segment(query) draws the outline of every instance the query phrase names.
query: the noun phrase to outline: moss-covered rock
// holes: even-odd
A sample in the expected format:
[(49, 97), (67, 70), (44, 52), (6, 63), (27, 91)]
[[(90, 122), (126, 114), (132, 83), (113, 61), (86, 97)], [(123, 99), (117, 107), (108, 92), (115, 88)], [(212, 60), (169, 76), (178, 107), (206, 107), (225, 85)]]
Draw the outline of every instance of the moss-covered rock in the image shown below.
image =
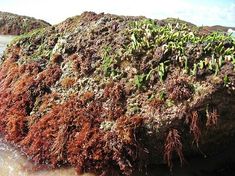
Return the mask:
[(62, 23), (42, 30), (34, 31), (18, 38), (12, 42), (5, 52), (0, 69), (0, 131), (6, 140), (20, 146), (30, 159), (38, 164), (46, 164), (52, 167), (59, 167), (63, 165), (70, 165), (76, 168), (78, 172), (92, 171), (98, 174), (111, 175), (132, 175), (142, 172), (148, 164), (166, 162), (172, 168), (172, 160), (178, 155), (182, 163), (185, 157), (196, 152), (198, 147), (205, 152), (212, 153), (217, 146), (232, 138), (235, 132), (235, 71), (235, 39), (223, 33), (216, 32), (202, 33), (201, 29), (183, 22), (167, 22), (139, 17), (127, 17), (86, 12), (79, 16), (68, 19)]

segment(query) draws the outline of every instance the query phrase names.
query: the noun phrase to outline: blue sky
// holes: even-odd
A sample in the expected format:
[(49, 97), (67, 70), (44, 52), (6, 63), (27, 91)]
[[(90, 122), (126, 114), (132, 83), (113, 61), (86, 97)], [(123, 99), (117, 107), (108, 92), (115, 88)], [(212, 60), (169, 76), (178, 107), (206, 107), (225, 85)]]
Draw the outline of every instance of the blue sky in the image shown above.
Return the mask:
[(169, 17), (173, 17), (182, 19), (193, 23), (199, 25), (214, 25), (235, 26), (235, 0), (206, 0), (202, 1), (198, 0), (112, 0), (44, 0), (0, 0), (0, 11), (6, 11), (24, 15), (32, 16), (38, 18), (43, 19), (53, 24), (61, 22), (67, 18), (71, 16), (78, 15), (84, 11), (89, 11), (110, 13), (122, 15), (141, 15), (156, 19), (161, 19)]

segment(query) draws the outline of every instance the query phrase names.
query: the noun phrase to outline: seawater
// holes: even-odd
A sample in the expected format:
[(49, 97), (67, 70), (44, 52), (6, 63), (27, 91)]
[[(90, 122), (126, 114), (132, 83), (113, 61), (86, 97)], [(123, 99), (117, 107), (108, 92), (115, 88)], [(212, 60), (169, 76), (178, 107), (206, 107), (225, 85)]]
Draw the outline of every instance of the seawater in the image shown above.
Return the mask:
[[(12, 146), (8, 144), (6, 144), (1, 138), (0, 140), (0, 176), (75, 176), (76, 174), (75, 170), (72, 168), (63, 168), (51, 170), (45, 170), (35, 171), (35, 166), (29, 161), (27, 159), (21, 152)], [(94, 176), (91, 174), (83, 174), (83, 176)]]
[(15, 36), (5, 35), (0, 35), (0, 59), (1, 57), (2, 56), (5, 49), (7, 45), (14, 37)]

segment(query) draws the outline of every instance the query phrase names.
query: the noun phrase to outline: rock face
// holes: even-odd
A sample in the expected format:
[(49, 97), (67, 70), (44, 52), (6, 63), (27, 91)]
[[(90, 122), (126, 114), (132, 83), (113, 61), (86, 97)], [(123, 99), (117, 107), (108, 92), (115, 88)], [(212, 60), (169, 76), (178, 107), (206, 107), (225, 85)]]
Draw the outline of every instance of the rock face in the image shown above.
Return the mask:
[(99, 175), (134, 175), (143, 173), (148, 164), (166, 162), (171, 169), (173, 159), (179, 157), (180, 161), (184, 163), (184, 158), (200, 151), (209, 154), (222, 149), (224, 144), (232, 139), (235, 133), (235, 57), (235, 39), (222, 33), (207, 32), (207, 35), (199, 28), (179, 22), (175, 23), (147, 19), (142, 17), (127, 17), (86, 12), (79, 16), (70, 18), (58, 25), (34, 31), (13, 41), (6, 51), (0, 66), (0, 132), (6, 140), (20, 147), (29, 158), (35, 163), (55, 167), (66, 165), (75, 167), (78, 173), (91, 171)]
[(34, 29), (50, 26), (50, 24), (44, 21), (29, 17), (24, 16), (20, 16), (15, 14), (4, 12), (0, 12), (0, 35), (18, 35), (26, 33), (33, 30)]

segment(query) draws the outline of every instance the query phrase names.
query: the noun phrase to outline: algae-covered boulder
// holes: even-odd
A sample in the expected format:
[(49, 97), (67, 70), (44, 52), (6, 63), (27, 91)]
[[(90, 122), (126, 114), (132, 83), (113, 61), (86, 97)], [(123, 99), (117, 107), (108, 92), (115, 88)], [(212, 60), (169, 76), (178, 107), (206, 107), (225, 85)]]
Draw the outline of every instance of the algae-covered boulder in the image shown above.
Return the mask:
[(50, 24), (42, 20), (39, 20), (31, 17), (23, 16), (18, 15), (6, 12), (1, 12), (0, 10), (0, 35), (18, 35), (23, 34), (38, 28), (46, 27), (50, 26)]
[(171, 169), (175, 158), (183, 162), (189, 156), (196, 153), (213, 153), (232, 140), (235, 133), (235, 57), (235, 39), (220, 32), (210, 32), (206, 34), (200, 28), (178, 21), (170, 22), (147, 19), (143, 17), (128, 17), (86, 12), (79, 16), (70, 18), (58, 25), (34, 31), (28, 34), (15, 39), (6, 50), (0, 68), (0, 132), (7, 141), (16, 145), (34, 162), (38, 164), (45, 164), (50, 167), (71, 166), (75, 167), (78, 173), (87, 172), (93, 172), (99, 175), (134, 175), (145, 173), (145, 168), (151, 163), (167, 163)]

